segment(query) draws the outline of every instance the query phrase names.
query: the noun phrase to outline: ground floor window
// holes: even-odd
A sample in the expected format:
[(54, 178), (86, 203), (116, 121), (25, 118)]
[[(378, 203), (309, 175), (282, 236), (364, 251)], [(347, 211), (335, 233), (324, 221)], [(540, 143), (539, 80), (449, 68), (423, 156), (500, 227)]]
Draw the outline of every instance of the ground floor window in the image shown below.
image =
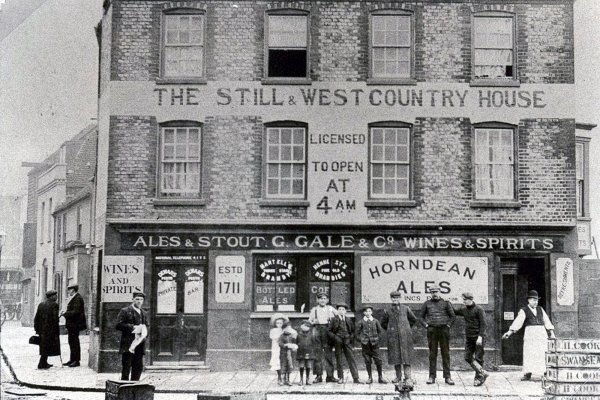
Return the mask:
[(352, 255), (339, 254), (261, 254), (254, 257), (255, 280), (254, 287), (254, 302), (256, 311), (261, 312), (283, 311), (288, 312), (308, 312), (316, 303), (316, 297), (318, 293), (327, 293), (332, 304), (343, 302), (353, 308), (353, 276), (354, 268)]

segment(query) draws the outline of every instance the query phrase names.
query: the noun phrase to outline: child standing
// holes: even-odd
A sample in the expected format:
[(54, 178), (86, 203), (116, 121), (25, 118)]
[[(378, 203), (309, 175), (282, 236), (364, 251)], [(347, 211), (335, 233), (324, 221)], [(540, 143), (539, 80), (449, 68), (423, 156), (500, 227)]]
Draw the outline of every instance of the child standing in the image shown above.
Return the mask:
[(269, 336), (272, 342), (271, 351), (271, 358), (269, 363), (271, 371), (276, 371), (278, 379), (278, 385), (282, 385), (281, 369), (280, 362), (280, 354), (279, 339), (283, 332), (283, 328), (289, 323), (289, 319), (285, 315), (278, 313), (271, 315), (270, 323), (271, 327), (269, 334)]
[(383, 329), (379, 321), (372, 316), (373, 312), (372, 306), (366, 305), (363, 308), (363, 318), (357, 321), (355, 336), (361, 342), (362, 352), (368, 375), (367, 385), (373, 383), (372, 374), (372, 363), (374, 360), (378, 374), (378, 383), (388, 383), (383, 377), (382, 368), (382, 360), (379, 354), (379, 342)]
[(293, 352), (297, 350), (296, 337), (297, 339), (297, 332), (288, 324), (284, 329), (279, 339), (280, 355), (280, 362), (281, 372), (283, 379), (283, 385), (292, 386), (289, 380), (289, 376), (293, 368)]
[(310, 321), (306, 320), (301, 324), (297, 339), (297, 343), (298, 347), (297, 352), (297, 360), (300, 373), (300, 381), (299, 385), (303, 385), (304, 383), (303, 376), (306, 369), (306, 385), (311, 385), (310, 377), (310, 373), (313, 366), (318, 343), (312, 331), (312, 325)]

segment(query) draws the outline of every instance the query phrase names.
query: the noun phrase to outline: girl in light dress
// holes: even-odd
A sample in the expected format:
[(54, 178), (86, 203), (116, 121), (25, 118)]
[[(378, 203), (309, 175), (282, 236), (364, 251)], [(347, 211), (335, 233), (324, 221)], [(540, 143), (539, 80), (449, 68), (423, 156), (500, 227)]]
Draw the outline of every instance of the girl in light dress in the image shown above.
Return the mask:
[(283, 330), (289, 323), (288, 317), (280, 313), (276, 313), (271, 316), (270, 320), (270, 324), (271, 328), (270, 331), (269, 336), (272, 342), (271, 351), (271, 358), (269, 363), (271, 371), (276, 371), (278, 380), (277, 379), (278, 385), (282, 385), (282, 381), (280, 357), (280, 352), (279, 339), (283, 332)]

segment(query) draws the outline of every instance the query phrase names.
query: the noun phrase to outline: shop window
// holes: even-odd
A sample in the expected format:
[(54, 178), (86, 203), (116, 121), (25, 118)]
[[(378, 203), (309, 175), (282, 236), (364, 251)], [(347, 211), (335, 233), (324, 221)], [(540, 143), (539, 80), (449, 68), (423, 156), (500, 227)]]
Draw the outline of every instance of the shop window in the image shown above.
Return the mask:
[(201, 175), (201, 124), (193, 122), (180, 122), (161, 125), (160, 140), (160, 197), (185, 197), (196, 198), (200, 197)]
[(166, 12), (163, 16), (162, 59), (162, 74), (164, 78), (179, 78), (192, 77), (194, 78), (203, 77), (204, 73), (205, 31), (205, 16), (202, 11), (191, 9), (180, 9)]
[(309, 312), (311, 308), (317, 304), (316, 297), (318, 293), (328, 293), (332, 305), (343, 301), (353, 308), (353, 267), (352, 256), (341, 254), (332, 255), (304, 254), (257, 255), (254, 260), (256, 273), (254, 289), (255, 311), (260, 312), (271, 312), (275, 311), (288, 312)]
[(412, 55), (413, 51), (412, 14), (400, 11), (389, 10), (387, 11), (379, 11), (371, 15), (371, 76), (374, 78), (410, 78), (412, 74)]
[(514, 200), (515, 175), (515, 155), (514, 142), (515, 130), (511, 128), (487, 127), (479, 127), (474, 129), (475, 173), (475, 198), (485, 200)]
[(306, 125), (299, 123), (275, 123), (266, 125), (266, 161), (265, 166), (266, 198), (277, 199), (305, 199), (306, 161)]
[(515, 19), (511, 14), (501, 13), (486, 13), (473, 16), (473, 77), (476, 79), (497, 80), (516, 79), (514, 24)]
[(410, 159), (411, 155), (410, 132), (410, 125), (399, 123), (371, 124), (370, 129), (370, 197), (377, 199), (408, 199), (410, 192)]
[(282, 10), (280, 11), (270, 12), (267, 16), (267, 32), (265, 36), (267, 39), (267, 72), (266, 76), (269, 78), (308, 78), (308, 56), (309, 52), (308, 45), (309, 41), (308, 32), (308, 13), (298, 10)]

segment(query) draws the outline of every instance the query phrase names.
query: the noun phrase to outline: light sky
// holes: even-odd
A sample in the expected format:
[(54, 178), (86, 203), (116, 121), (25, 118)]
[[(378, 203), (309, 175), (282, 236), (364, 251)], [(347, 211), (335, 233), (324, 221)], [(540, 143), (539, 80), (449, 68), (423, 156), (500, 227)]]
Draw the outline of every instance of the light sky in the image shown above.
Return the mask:
[[(39, 162), (57, 149), (60, 144), (76, 134), (96, 118), (97, 102), (97, 64), (98, 50), (94, 29), (102, 15), (102, 0), (47, 0), (29, 18), (0, 43), (0, 195), (26, 193), (26, 177), (27, 169), (20, 166), (23, 161)], [(572, 114), (578, 122), (600, 124), (600, 73), (597, 63), (600, 58), (600, 0), (575, 0), (575, 57), (577, 101), (563, 106), (572, 109)], [(592, 131), (591, 160), (591, 195), (592, 233), (600, 240), (600, 156), (600, 127)], [(0, 9), (0, 22), (4, 17)]]

